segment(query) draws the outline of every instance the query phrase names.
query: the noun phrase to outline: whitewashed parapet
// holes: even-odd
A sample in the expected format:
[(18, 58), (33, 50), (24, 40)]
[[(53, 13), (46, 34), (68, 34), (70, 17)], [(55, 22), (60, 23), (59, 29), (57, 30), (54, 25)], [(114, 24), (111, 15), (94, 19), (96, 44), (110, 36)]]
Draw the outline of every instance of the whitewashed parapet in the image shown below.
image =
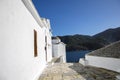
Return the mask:
[(80, 58), (79, 63), (80, 63), (85, 66), (89, 65), (88, 64), (88, 61), (84, 58)]
[(96, 56), (86, 55), (85, 58), (88, 62), (88, 65), (99, 67), (111, 70), (115, 71), (120, 73), (120, 59), (118, 58), (102, 57)]
[(116, 78), (116, 80), (120, 80), (120, 75), (117, 75)]

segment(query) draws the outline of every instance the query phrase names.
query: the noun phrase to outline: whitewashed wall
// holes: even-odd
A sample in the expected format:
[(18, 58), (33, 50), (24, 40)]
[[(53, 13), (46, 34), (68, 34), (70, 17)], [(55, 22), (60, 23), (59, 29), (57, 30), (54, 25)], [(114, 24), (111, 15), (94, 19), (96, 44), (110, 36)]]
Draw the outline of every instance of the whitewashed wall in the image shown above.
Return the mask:
[[(45, 36), (44, 31), (38, 24), (30, 13), (24, 5), (22, 1), (20, 0), (0, 0), (0, 38), (0, 80), (34, 80), (40, 75), (42, 71), (45, 67), (46, 66), (45, 55), (45, 49), (44, 51), (45, 43)], [(33, 33), (34, 28), (37, 32), (38, 36), (38, 57), (34, 57), (34, 31)]]
[(53, 38), (52, 43), (58, 43), (62, 41), (58, 38), (59, 39), (54, 39)]
[(51, 38), (51, 34), (50, 36), (48, 31), (48, 35), (47, 38), (48, 36), (47, 41), (48, 41), (47, 44), (47, 50), (48, 54), (47, 55), (48, 61), (46, 62), (50, 62), (52, 58), (52, 45)]
[(88, 61), (84, 58), (80, 58), (79, 63), (80, 63), (85, 66), (89, 65), (88, 64)]
[(50, 29), (45, 27), (44, 29), (45, 33), (45, 35), (47, 38), (46, 46), (47, 48), (47, 62), (51, 61), (52, 57), (52, 41), (51, 36), (52, 36), (50, 31), (48, 30)]
[(61, 43), (51, 45), (53, 46), (52, 52), (53, 50), (53, 57), (61, 57), (61, 62), (66, 62), (66, 48), (65, 44), (61, 42)]
[(43, 31), (44, 29), (45, 37), (43, 38), (47, 38), (46, 39), (45, 43), (47, 54), (46, 58), (47, 56), (47, 62), (50, 62), (52, 58), (52, 39), (51, 38), (52, 34), (50, 30), (51, 30), (50, 21), (49, 19), (41, 18), (44, 25)]
[(61, 42), (58, 46), (59, 46), (60, 50), (59, 48), (59, 54), (60, 52), (62, 56), (62, 60), (64, 61), (61, 61), (65, 63), (66, 61), (66, 45), (65, 44)]
[(88, 65), (99, 67), (105, 68), (111, 70), (115, 71), (120, 72), (120, 59), (116, 58), (100, 57), (87, 55), (85, 57), (87, 61)]
[(55, 57), (59, 57), (58, 53), (57, 55), (58, 51), (58, 45), (52, 44), (52, 51), (53, 55), (51, 56)]

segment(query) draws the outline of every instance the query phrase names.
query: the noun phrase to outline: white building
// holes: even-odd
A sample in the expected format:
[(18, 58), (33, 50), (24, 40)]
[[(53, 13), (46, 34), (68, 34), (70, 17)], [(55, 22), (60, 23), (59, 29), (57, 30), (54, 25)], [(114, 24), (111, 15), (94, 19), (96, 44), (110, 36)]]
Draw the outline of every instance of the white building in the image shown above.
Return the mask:
[(52, 57), (52, 53), (51, 48), (52, 48), (51, 39), (50, 24), (48, 19), (41, 19), (38, 14), (32, 2), (32, 0), (0, 0), (0, 80), (37, 80), (37, 79), (42, 72), (45, 67), (47, 63), (47, 62), (51, 61)]
[(61, 60), (59, 61), (65, 63), (66, 61), (66, 44), (65, 44), (62, 42), (61, 41), (58, 37), (53, 37), (52, 42), (52, 49), (53, 57), (55, 58), (59, 58)]
[(50, 62), (52, 58), (52, 40), (51, 36), (52, 36), (51, 30), (50, 23), (49, 19), (41, 18), (42, 22), (43, 20), (43, 25), (44, 27), (43, 28), (45, 35), (44, 39), (45, 37), (45, 47), (46, 61), (49, 62)]

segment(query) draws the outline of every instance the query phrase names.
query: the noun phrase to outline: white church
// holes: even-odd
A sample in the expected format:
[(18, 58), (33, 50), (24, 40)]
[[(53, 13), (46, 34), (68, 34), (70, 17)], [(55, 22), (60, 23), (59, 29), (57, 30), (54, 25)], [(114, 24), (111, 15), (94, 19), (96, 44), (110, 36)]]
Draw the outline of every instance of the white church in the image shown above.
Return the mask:
[(66, 63), (66, 44), (65, 44), (62, 42), (61, 41), (59, 37), (52, 37), (52, 57), (55, 58), (60, 59), (56, 62), (65, 63)]
[(33, 4), (32, 0), (0, 0), (0, 80), (37, 80), (40, 75), (46, 66), (48, 62), (50, 62), (52, 59), (52, 46), (51, 37), (52, 35), (50, 31), (51, 27), (50, 28), (50, 23), (49, 19), (41, 18), (38, 14), (38, 13)]

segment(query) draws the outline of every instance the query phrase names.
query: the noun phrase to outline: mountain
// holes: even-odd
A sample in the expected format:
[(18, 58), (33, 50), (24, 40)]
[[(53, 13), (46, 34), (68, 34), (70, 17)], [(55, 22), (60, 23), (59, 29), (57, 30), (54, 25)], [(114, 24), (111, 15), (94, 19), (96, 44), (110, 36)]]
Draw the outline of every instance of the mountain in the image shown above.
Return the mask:
[(93, 36), (93, 37), (97, 38), (101, 38), (105, 40), (109, 43), (110, 43), (120, 40), (120, 27), (116, 28), (110, 29), (108, 29), (104, 31)]
[(60, 36), (58, 37), (62, 40), (61, 41), (68, 45), (66, 47), (67, 51), (85, 50), (93, 50), (103, 47), (106, 43), (107, 42), (102, 39), (97, 37), (98, 38), (94, 38), (91, 36), (84, 35), (80, 35), (76, 34), (78, 35), (73, 35), (69, 36), (71, 35), (67, 36)]
[(62, 36), (58, 36), (61, 40), (63, 42), (68, 45), (66, 47), (67, 51), (71, 51), (84, 50), (95, 50), (105, 46), (113, 42), (120, 40), (120, 35), (119, 37), (120, 31), (120, 27), (113, 29), (109, 29), (97, 34), (93, 36), (85, 35), (78, 35), (80, 34), (72, 35)]

